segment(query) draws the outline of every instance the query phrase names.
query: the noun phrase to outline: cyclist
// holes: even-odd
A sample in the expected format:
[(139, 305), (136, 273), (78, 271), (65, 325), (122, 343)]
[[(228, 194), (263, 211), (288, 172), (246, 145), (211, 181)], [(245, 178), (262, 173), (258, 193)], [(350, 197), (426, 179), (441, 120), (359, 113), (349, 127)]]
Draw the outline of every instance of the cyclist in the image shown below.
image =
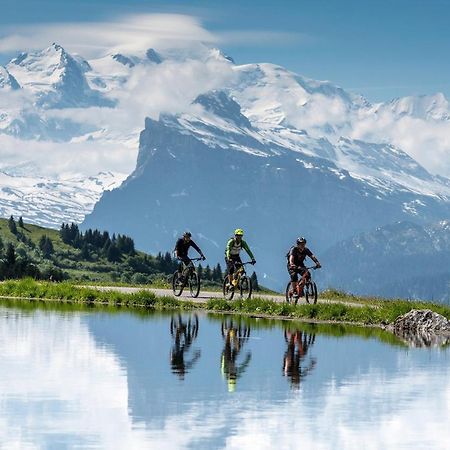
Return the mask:
[[(321, 268), (321, 264), (313, 253), (306, 246), (306, 239), (303, 237), (299, 237), (296, 242), (296, 245), (292, 246), (287, 255), (288, 261), (287, 268), (291, 278), (292, 287), (294, 292), (294, 297), (303, 296), (303, 289), (310, 275), (304, 264), (304, 260), (308, 257), (316, 264), (315, 268), (317, 269)], [(298, 278), (298, 273), (302, 276), (299, 284)]]
[(202, 251), (198, 246), (191, 238), (192, 234), (188, 231), (184, 232), (182, 237), (177, 240), (174, 251), (177, 259), (180, 261), (180, 265), (179, 272), (182, 273), (183, 263), (185, 267), (190, 266), (191, 261), (188, 256), (189, 248), (192, 247), (198, 252), (203, 261), (206, 259)]
[(230, 282), (233, 287), (239, 282), (233, 278), (234, 271), (235, 273), (236, 264), (242, 264), (242, 261), (240, 257), (240, 252), (243, 248), (251, 259), (252, 264), (256, 263), (254, 256), (245, 240), (243, 239), (244, 231), (239, 228), (234, 231), (234, 237), (229, 240), (226, 247), (225, 256), (225, 260), (229, 276)]

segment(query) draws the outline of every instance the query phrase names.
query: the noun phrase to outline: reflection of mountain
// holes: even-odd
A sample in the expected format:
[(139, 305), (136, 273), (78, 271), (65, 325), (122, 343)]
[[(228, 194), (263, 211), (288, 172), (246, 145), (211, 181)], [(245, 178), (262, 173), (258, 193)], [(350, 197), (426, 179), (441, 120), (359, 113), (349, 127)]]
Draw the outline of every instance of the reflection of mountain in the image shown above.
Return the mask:
[(297, 448), (299, 442), (306, 448), (359, 448), (362, 435), (377, 448), (397, 449), (403, 445), (416, 448), (444, 448), (450, 437), (447, 424), (448, 356), (445, 351), (407, 352), (400, 348), (387, 346), (375, 340), (347, 336), (336, 338), (317, 333), (314, 345), (307, 351), (320, 361), (303, 381), (301, 390), (292, 392), (280, 372), (280, 361), (287, 347), (282, 327), (261, 328), (261, 321), (242, 320), (240, 335), (246, 336), (245, 327), (253, 329), (244, 347), (252, 352), (252, 361), (239, 381), (239, 390), (231, 395), (224, 388), (218, 360), (223, 348), (221, 321), (201, 317), (197, 341), (203, 356), (183, 382), (171, 374), (169, 353), (172, 342), (170, 331), (171, 316), (154, 314), (142, 317), (125, 313), (106, 314), (99, 312), (83, 313), (0, 309), (0, 374), (0, 446), (7, 448), (40, 448), (93, 447), (111, 450), (154, 448), (158, 449), (265, 448)]

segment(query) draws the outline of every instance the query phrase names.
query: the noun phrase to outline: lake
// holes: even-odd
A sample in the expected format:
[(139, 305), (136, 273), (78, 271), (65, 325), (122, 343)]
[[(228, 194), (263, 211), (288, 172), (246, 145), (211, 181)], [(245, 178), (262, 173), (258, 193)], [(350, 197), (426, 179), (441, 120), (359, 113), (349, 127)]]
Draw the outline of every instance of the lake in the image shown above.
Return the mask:
[(384, 331), (337, 325), (317, 325), (200, 313), (163, 313), (114, 309), (3, 302), (0, 307), (0, 448), (5, 449), (259, 449), (450, 449), (450, 353), (448, 348), (411, 348)]

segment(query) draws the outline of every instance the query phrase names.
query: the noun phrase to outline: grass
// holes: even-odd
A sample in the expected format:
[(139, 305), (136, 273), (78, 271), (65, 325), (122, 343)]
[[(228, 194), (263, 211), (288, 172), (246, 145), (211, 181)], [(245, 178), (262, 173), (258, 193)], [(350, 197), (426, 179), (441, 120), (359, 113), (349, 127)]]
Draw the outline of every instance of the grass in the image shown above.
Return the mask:
[(22, 280), (11, 280), (0, 284), (0, 296), (15, 298), (55, 300), (61, 302), (86, 304), (97, 303), (116, 306), (143, 307), (157, 309), (172, 309), (176, 308), (187, 309), (198, 308), (199, 305), (189, 301), (180, 301), (171, 297), (160, 297), (147, 290), (142, 290), (135, 293), (125, 293), (114, 291), (101, 291), (94, 288), (83, 287), (74, 285), (69, 282), (56, 283), (46, 282), (38, 282), (32, 279), (24, 279)]
[(0, 284), (0, 296), (12, 298), (41, 299), (49, 299), (64, 303), (94, 304), (95, 303), (114, 306), (139, 307), (150, 308), (159, 310), (166, 309), (206, 309), (211, 311), (241, 314), (252, 316), (297, 319), (305, 321), (314, 321), (363, 324), (368, 325), (385, 325), (394, 321), (399, 316), (413, 309), (430, 309), (450, 319), (450, 307), (443, 305), (424, 302), (413, 302), (402, 300), (385, 300), (377, 298), (366, 298), (349, 296), (343, 293), (323, 296), (338, 302), (332, 303), (326, 303), (294, 305), (278, 302), (268, 299), (256, 298), (249, 300), (242, 300), (228, 301), (218, 298), (212, 298), (204, 303), (169, 297), (160, 297), (147, 290), (142, 290), (135, 293), (125, 293), (114, 291), (102, 291), (92, 288), (77, 286), (69, 282), (58, 283), (44, 282), (38, 282), (32, 279), (12, 280)]

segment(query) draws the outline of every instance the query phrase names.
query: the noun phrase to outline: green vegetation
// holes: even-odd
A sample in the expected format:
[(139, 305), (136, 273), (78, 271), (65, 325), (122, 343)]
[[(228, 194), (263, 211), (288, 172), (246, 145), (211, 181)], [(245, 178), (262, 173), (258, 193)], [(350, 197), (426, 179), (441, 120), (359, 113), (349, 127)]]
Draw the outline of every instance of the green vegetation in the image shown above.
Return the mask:
[[(37, 279), (58, 281), (69, 280), (82, 283), (136, 285), (150, 284), (157, 287), (168, 288), (170, 275), (178, 268), (178, 262), (173, 259), (169, 252), (152, 256), (136, 250), (133, 239), (124, 235), (111, 235), (106, 231), (93, 230), (91, 229), (81, 232), (76, 224), (62, 224), (60, 231), (24, 223), (21, 217), (16, 221), (12, 216), (8, 219), (0, 219), (0, 280), (16, 278), (31, 277)], [(200, 266), (199, 270), (204, 288), (220, 289), (222, 282), (222, 270), (219, 264), (213, 268)]]
[(342, 293), (341, 297), (330, 297), (327, 303), (292, 305), (285, 303), (278, 303), (272, 300), (256, 298), (249, 300), (237, 300), (230, 302), (220, 299), (210, 299), (207, 304), (207, 309), (221, 311), (292, 318), (315, 321), (323, 321), (357, 323), (368, 325), (384, 325), (394, 322), (397, 317), (408, 312), (412, 309), (430, 309), (450, 319), (450, 307), (445, 305), (426, 302), (398, 300), (368, 299), (357, 297), (346, 297)]
[(62, 302), (70, 302), (84, 304), (98, 303), (119, 306), (132, 306), (159, 309), (206, 309), (211, 311), (235, 313), (259, 317), (271, 317), (295, 319), (310, 321), (322, 321), (371, 325), (381, 325), (391, 323), (400, 315), (409, 311), (414, 308), (419, 309), (427, 308), (439, 313), (450, 319), (450, 307), (443, 305), (421, 302), (410, 302), (402, 300), (361, 299), (356, 297), (352, 297), (353, 302), (347, 302), (347, 297), (313, 305), (292, 305), (271, 300), (258, 298), (247, 300), (236, 300), (231, 302), (218, 298), (213, 298), (203, 303), (169, 297), (159, 297), (147, 290), (142, 290), (135, 293), (123, 293), (115, 291), (103, 291), (93, 288), (77, 286), (69, 282), (56, 283), (48, 282), (38, 282), (32, 279), (12, 280), (0, 284), (0, 296), (14, 298), (41, 299), (51, 299)]

